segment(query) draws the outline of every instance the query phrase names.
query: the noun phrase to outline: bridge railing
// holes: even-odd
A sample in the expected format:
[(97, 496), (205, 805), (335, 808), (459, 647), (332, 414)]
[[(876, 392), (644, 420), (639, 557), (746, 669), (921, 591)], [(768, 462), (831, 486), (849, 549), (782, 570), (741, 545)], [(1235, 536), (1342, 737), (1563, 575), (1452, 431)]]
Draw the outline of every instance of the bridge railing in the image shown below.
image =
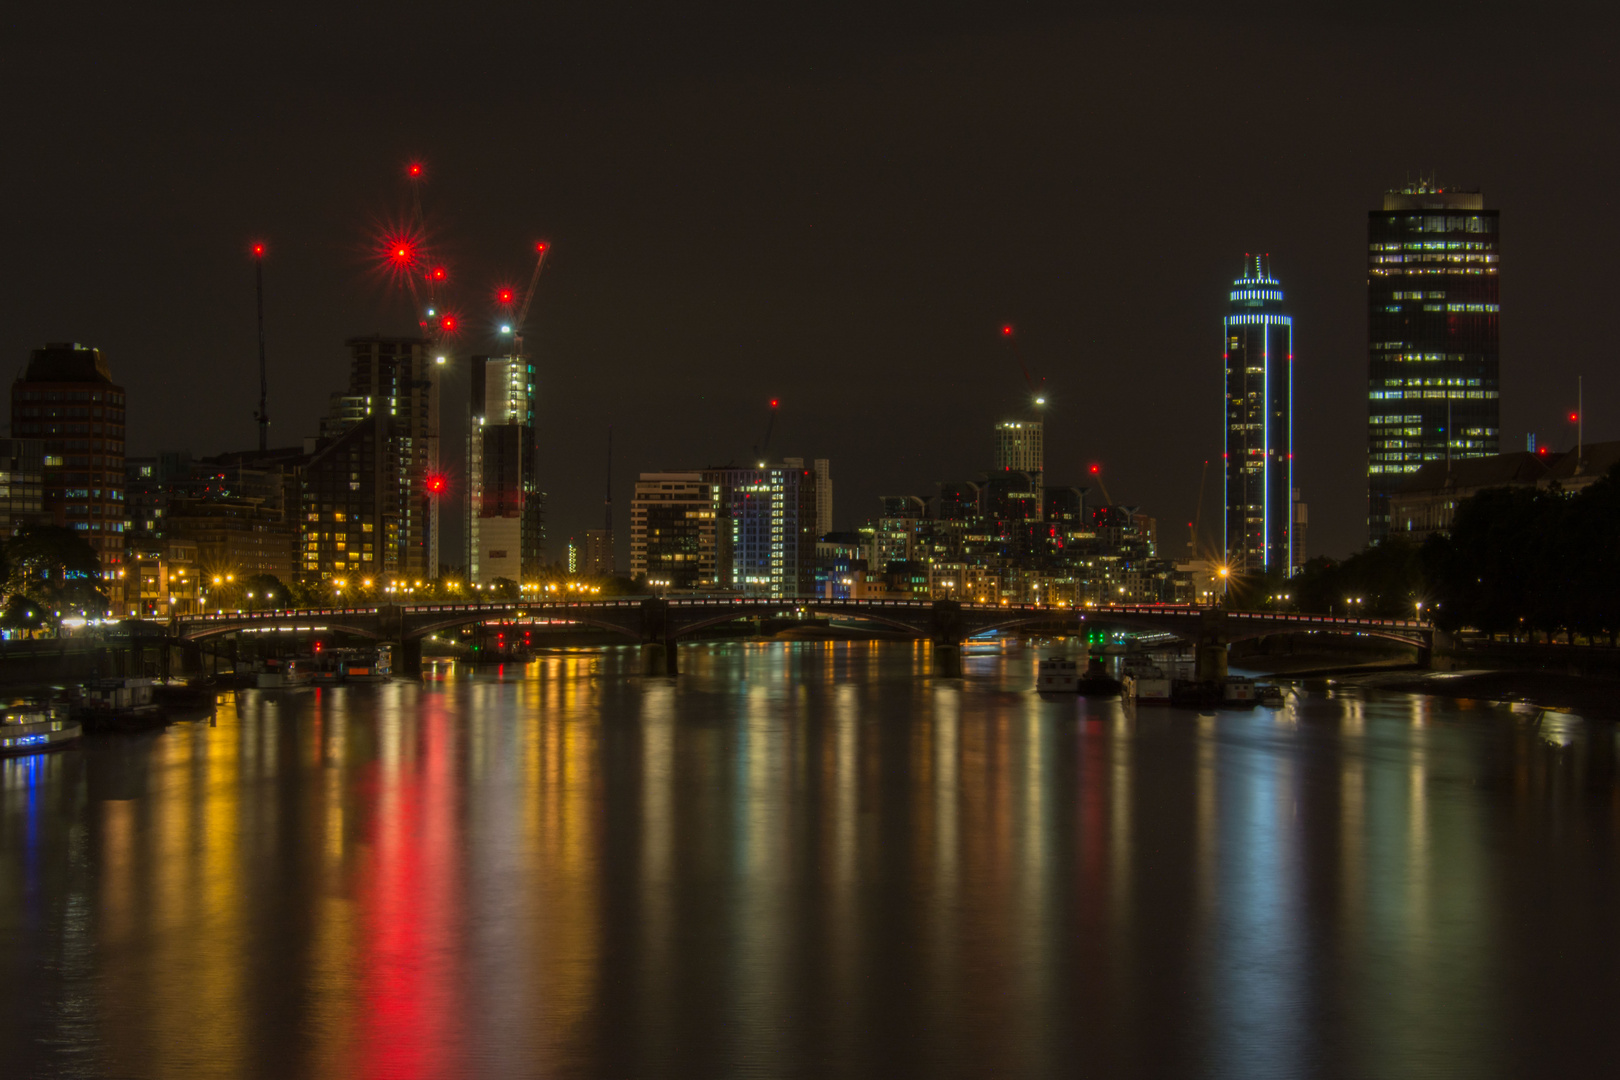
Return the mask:
[[(888, 598), (831, 598), (816, 596), (744, 597), (669, 597), (670, 606), (680, 608), (724, 609), (728, 607), (811, 606), (821, 609), (930, 611), (936, 604), (932, 600)], [(1199, 616), (1212, 609), (1184, 604), (1117, 604), (1080, 606), (1027, 603), (961, 603), (962, 611), (977, 613), (1040, 614), (1066, 618), (1111, 615), (1154, 616)], [(526, 611), (613, 610), (640, 608), (648, 597), (591, 600), (521, 600), (459, 603), (455, 602), (400, 605), (407, 614), (468, 613), (506, 614), (519, 609)], [(1363, 626), (1384, 629), (1432, 630), (1429, 622), (1406, 619), (1382, 619), (1280, 612), (1227, 610), (1227, 619), (1341, 627)], [(209, 623), (343, 617), (376, 617), (382, 609), (372, 606), (301, 609), (264, 609), (253, 611), (204, 613), (181, 618), (185, 623)]]

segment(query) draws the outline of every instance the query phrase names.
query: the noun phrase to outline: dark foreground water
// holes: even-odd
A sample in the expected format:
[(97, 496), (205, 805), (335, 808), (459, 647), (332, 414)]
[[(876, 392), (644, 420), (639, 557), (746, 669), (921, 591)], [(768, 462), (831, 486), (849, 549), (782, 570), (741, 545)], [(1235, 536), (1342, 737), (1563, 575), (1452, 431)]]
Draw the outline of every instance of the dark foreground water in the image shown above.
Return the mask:
[(0, 1074), (7, 1077), (1052, 1076), (1147, 1077), (1609, 1076), (1620, 1051), (1620, 804), (1614, 727), (1504, 706), (1411, 697), (1312, 694), (1284, 711), (1209, 714), (1036, 697), (1029, 649), (971, 657), (966, 681), (928, 679), (926, 652), (896, 645), (729, 645), (684, 649), (681, 683), (627, 677), (630, 650), (571, 653), (493, 677), (443, 671), (427, 684), (244, 695), (207, 722), (144, 738), (94, 740), (79, 752), (0, 763)]

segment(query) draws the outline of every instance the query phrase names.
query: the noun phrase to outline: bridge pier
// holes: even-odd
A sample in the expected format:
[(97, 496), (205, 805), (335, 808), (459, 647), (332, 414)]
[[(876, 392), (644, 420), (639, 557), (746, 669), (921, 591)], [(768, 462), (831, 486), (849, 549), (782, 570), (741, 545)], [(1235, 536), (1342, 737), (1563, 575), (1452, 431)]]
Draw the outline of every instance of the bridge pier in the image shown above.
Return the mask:
[(1201, 613), (1198, 639), (1195, 645), (1195, 682), (1225, 685), (1228, 677), (1228, 635), (1226, 629), (1225, 611), (1212, 608)]
[(394, 673), (414, 678), (419, 677), (422, 673), (422, 638), (418, 636), (402, 637), (397, 646), (398, 663)]
[(963, 629), (960, 602), (943, 600), (934, 602), (930, 631), (932, 643), (932, 665), (934, 678), (959, 678), (963, 675), (962, 652)]
[(678, 653), (674, 627), (669, 615), (669, 602), (661, 598), (651, 598), (642, 603), (641, 631), (642, 635), (641, 656), (641, 667), (643, 676), (677, 676), (679, 672)]

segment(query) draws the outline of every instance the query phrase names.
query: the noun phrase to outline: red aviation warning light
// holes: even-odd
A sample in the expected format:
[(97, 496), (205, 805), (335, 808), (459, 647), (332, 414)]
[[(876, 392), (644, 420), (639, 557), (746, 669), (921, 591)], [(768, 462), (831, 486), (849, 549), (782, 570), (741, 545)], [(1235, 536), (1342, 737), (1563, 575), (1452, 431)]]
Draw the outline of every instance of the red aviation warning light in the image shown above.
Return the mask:
[(549, 246), (547, 242), (542, 241), (536, 243), (536, 252), (539, 254), (543, 254), (547, 251)]
[(1568, 415), (1568, 421), (1571, 423), (1579, 423), (1579, 414), (1576, 412), (1570, 412)]
[(500, 288), (497, 293), (497, 302), (503, 305), (510, 305), (515, 300), (515, 292), (510, 288)]
[(438, 473), (429, 473), (425, 481), (425, 487), (429, 494), (437, 496), (446, 492), (448, 485), (445, 475)]
[(423, 166), (417, 162), (413, 162), (408, 165), (408, 176), (413, 179), (422, 177), (423, 172)]
[(770, 402), (770, 408), (777, 408), (779, 403), (778, 400), (773, 398)]
[(429, 273), (429, 279), (435, 282), (444, 282), (447, 278), (447, 272), (445, 268), (441, 266), (435, 266)]
[(1090, 475), (1100, 475), (1100, 465), (1096, 464), (1092, 464), (1089, 468)]
[(440, 329), (447, 333), (455, 333), (459, 326), (459, 321), (455, 315), (451, 314), (446, 314), (440, 318), (439, 323)]
[(1001, 336), (1011, 338), (1014, 334), (1014, 327), (1010, 324), (1004, 324), (1001, 329)]
[(252, 254), (257, 258), (263, 257), (265, 249), (263, 243), (256, 243), (252, 245)]

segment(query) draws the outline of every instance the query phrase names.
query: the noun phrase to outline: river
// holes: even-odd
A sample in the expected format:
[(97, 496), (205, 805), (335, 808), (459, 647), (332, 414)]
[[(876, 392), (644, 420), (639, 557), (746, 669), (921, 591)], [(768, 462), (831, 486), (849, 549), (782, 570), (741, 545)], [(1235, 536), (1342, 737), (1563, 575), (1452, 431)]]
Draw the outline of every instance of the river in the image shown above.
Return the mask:
[(0, 1072), (9, 1077), (1465, 1077), (1598, 1076), (1620, 1059), (1620, 784), (1615, 726), (1533, 708), (1356, 690), (1313, 690), (1280, 710), (1208, 713), (1034, 695), (1034, 648), (1012, 644), (971, 653), (963, 680), (933, 680), (925, 645), (737, 642), (683, 648), (680, 681), (636, 678), (634, 649), (576, 650), (497, 672), (443, 666), (416, 683), (239, 695), (206, 720), (145, 737), (101, 737), (65, 753), (0, 762)]

